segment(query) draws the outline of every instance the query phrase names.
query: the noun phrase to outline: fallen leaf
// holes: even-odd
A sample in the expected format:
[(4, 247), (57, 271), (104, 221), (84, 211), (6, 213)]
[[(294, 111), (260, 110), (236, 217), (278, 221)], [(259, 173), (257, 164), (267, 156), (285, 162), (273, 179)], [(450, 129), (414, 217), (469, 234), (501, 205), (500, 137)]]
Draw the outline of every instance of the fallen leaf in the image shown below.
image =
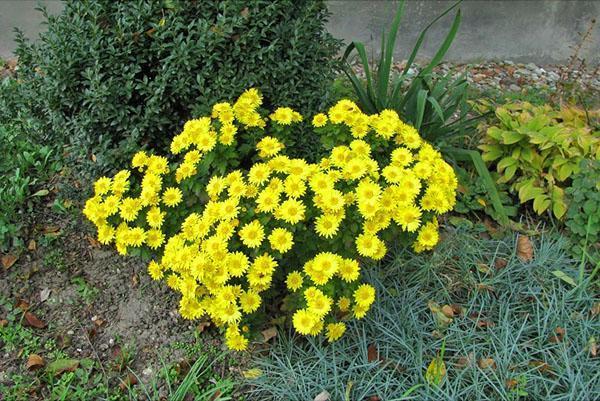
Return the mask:
[(79, 364), (79, 360), (75, 359), (59, 359), (50, 363), (47, 367), (47, 371), (53, 375), (57, 376), (65, 372), (73, 372), (78, 368)]
[(449, 317), (444, 313), (442, 308), (435, 301), (428, 301), (428, 306), (434, 317), (436, 324), (439, 328), (446, 328), (452, 323), (453, 319)]
[(249, 13), (249, 9), (250, 8), (246, 7), (245, 8), (241, 10), (240, 15), (245, 18), (248, 17)]
[(132, 288), (136, 288), (137, 287), (139, 283), (139, 279), (137, 274), (135, 273), (133, 273), (131, 277), (131, 284)]
[(570, 276), (560, 270), (555, 270), (551, 272), (554, 276), (560, 279), (570, 285), (574, 287), (578, 286), (577, 285), (574, 279)]
[(330, 395), (328, 392), (324, 390), (315, 397), (313, 401), (326, 401), (330, 400)]
[(208, 321), (203, 321), (205, 322), (200, 322), (197, 326), (196, 331), (197, 329), (198, 333), (202, 333), (205, 329), (211, 325), (212, 324)]
[(597, 344), (596, 339), (593, 335), (589, 340), (588, 342), (588, 346), (590, 354), (591, 357), (594, 358), (597, 356), (598, 348)]
[(45, 363), (44, 359), (40, 356), (36, 354), (30, 354), (27, 361), (26, 366), (27, 369), (32, 371), (35, 370), (42, 368), (45, 364)]
[(28, 250), (31, 251), (35, 251), (37, 249), (37, 245), (35, 239), (34, 241), (33, 239), (29, 241), (28, 246)]
[(47, 196), (49, 193), (50, 192), (46, 189), (43, 189), (39, 190), (30, 196), (35, 197), (40, 197)]
[(32, 313), (28, 311), (27, 310), (24, 314), (24, 316), (25, 322), (28, 326), (36, 328), (41, 329), (46, 327), (46, 323), (45, 323), (38, 318)]
[(18, 299), (16, 305), (15, 303), (15, 308), (17, 308), (24, 312), (26, 312), (29, 308), (30, 307), (29, 302), (23, 299)]
[(443, 360), (440, 356), (438, 356), (432, 360), (428, 367), (426, 371), (425, 377), (427, 382), (431, 385), (439, 386), (443, 381), (446, 375), (446, 368), (445, 364)]
[(208, 401), (213, 401), (222, 399), (221, 398), (221, 392), (220, 390), (216, 390), (213, 394)]
[(482, 369), (493, 368), (491, 369), (496, 369), (496, 364), (494, 359), (492, 358), (481, 358), (478, 362), (478, 366)]
[(51, 291), (49, 288), (45, 288), (40, 291), (40, 302), (42, 303), (46, 301), (49, 298)]
[(599, 315), (600, 315), (600, 302), (596, 302), (591, 309), (591, 317), (594, 318)]
[(545, 373), (550, 375), (554, 375), (552, 369), (549, 364), (545, 362), (537, 360), (535, 360), (529, 362), (529, 366), (537, 368), (540, 373)]
[(518, 381), (514, 379), (508, 379), (510, 380), (506, 380), (505, 384), (507, 389), (510, 390), (511, 390), (517, 387), (518, 383)]
[(475, 361), (475, 357), (473, 352), (471, 352), (466, 356), (462, 356), (457, 358), (457, 360), (455, 364), (457, 368), (461, 368), (460, 369), (469, 367), (474, 365)]
[(247, 379), (255, 379), (261, 376), (262, 374), (262, 370), (257, 368), (252, 368), (254, 369), (251, 369), (243, 371), (242, 372), (243, 377)]
[(100, 242), (96, 240), (96, 239), (89, 235), (87, 235), (86, 238), (88, 242), (92, 248), (100, 248), (101, 246)]
[(368, 398), (368, 401), (381, 401), (381, 398), (376, 395), (373, 395)]
[(444, 315), (449, 318), (450, 318), (454, 317), (455, 313), (453, 308), (449, 305), (444, 305), (441, 310)]
[(477, 263), (476, 265), (477, 269), (480, 273), (487, 274), (489, 274), (491, 270), (490, 269), (488, 265), (484, 263)]
[(119, 388), (123, 391), (124, 391), (130, 387), (138, 383), (136, 376), (131, 373), (128, 373), (127, 377), (123, 380), (120, 381)]
[(508, 261), (506, 259), (502, 258), (496, 258), (494, 262), (494, 267), (498, 270), (500, 270), (504, 268), (508, 265)]
[(8, 324), (8, 320), (4, 319), (0, 319), (0, 328), (3, 327), (7, 326)]
[(264, 341), (264, 342), (268, 342), (271, 339), (277, 336), (277, 330), (275, 327), (271, 327), (267, 329), (262, 331), (261, 334), (263, 335)]
[(517, 247), (516, 249), (517, 255), (522, 262), (528, 262), (533, 260), (533, 246), (528, 236), (519, 235), (517, 242)]
[(553, 335), (549, 337), (549, 342), (552, 343), (558, 343), (563, 341), (566, 332), (565, 329), (559, 326), (555, 330)]
[(60, 227), (56, 225), (47, 225), (42, 228), (42, 233), (45, 234), (50, 234), (57, 233), (60, 231)]
[(379, 361), (384, 362), (384, 360), (379, 354), (377, 346), (374, 344), (370, 344), (367, 349), (367, 356), (368, 362), (372, 362)]
[(3, 255), (1, 258), (1, 262), (4, 269), (9, 269), (18, 259), (17, 255), (12, 254), (8, 253), (10, 254)]

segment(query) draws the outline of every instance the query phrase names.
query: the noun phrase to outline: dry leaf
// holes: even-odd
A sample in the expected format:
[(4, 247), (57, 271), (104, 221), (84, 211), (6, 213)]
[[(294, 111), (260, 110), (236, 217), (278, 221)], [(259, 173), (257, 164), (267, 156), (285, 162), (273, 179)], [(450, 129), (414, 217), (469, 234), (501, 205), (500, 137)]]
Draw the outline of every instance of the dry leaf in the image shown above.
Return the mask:
[(454, 309), (452, 306), (448, 305), (444, 305), (441, 310), (444, 315), (449, 318), (455, 317), (454, 316), (455, 314)]
[(124, 391), (130, 387), (138, 383), (136, 376), (131, 373), (129, 373), (125, 379), (120, 381), (119, 388), (123, 391)]
[(507, 389), (510, 390), (511, 390), (517, 387), (518, 383), (518, 381), (514, 379), (508, 379), (510, 380), (506, 380), (505, 384)]
[(436, 325), (440, 328), (446, 328), (452, 323), (453, 319), (445, 314), (442, 308), (435, 301), (428, 301), (428, 306), (434, 317), (436, 322)]
[(26, 300), (22, 299), (18, 299), (16, 304), (15, 307), (16, 308), (20, 309), (21, 311), (25, 312), (28, 310), (30, 305), (29, 304)]
[(496, 369), (496, 364), (494, 359), (492, 358), (481, 358), (478, 362), (478, 366), (482, 369), (493, 368), (491, 369)]
[(533, 246), (528, 236), (519, 235), (517, 242), (517, 247), (516, 249), (517, 255), (522, 262), (528, 262), (533, 260)]
[(590, 354), (591, 357), (594, 358), (596, 357), (598, 352), (598, 348), (597, 343), (595, 337), (592, 336), (589, 340), (588, 342), (588, 346)]
[(31, 239), (33, 240), (30, 240), (28, 246), (28, 250), (33, 251), (35, 251), (37, 249), (37, 245), (35, 240)]
[(456, 363), (455, 362), (456, 367), (461, 369), (464, 368), (469, 367), (474, 365), (475, 361), (475, 357), (473, 352), (470, 352), (466, 357), (464, 356), (458, 357)]
[(599, 315), (600, 315), (600, 302), (596, 302), (591, 309), (591, 314), (592, 318), (594, 318)]
[(565, 329), (561, 327), (557, 327), (554, 332), (554, 333), (556, 333), (549, 337), (549, 342), (552, 343), (558, 343), (563, 341), (566, 332)]
[(3, 327), (7, 326), (8, 325), (8, 321), (5, 319), (0, 319), (0, 328)]
[(490, 269), (487, 263), (477, 263), (476, 266), (477, 270), (482, 273), (485, 274), (489, 274), (491, 270)]
[(264, 342), (268, 342), (271, 339), (277, 336), (277, 330), (275, 327), (271, 327), (267, 329), (262, 331), (261, 334), (263, 335), (264, 341)]
[(17, 255), (11, 254), (6, 254), (1, 257), (1, 262), (4, 269), (9, 269), (18, 259)]
[(132, 288), (136, 288), (137, 287), (139, 283), (139, 279), (136, 273), (133, 273), (131, 277), (131, 284)]
[(249, 13), (249, 9), (250, 8), (246, 7), (245, 8), (241, 10), (240, 15), (245, 18), (248, 17)]
[(207, 321), (203, 321), (205, 322), (201, 322), (197, 325), (196, 330), (199, 332), (197, 333), (202, 333), (205, 329), (211, 325), (211, 323)]
[(326, 391), (325, 390), (320, 393), (314, 398), (314, 401), (326, 401), (330, 400), (330, 394)]
[(494, 267), (499, 270), (500, 270), (506, 267), (508, 263), (508, 262), (506, 259), (502, 258), (496, 258), (494, 262)]
[(26, 366), (27, 370), (36, 370), (42, 368), (45, 364), (45, 363), (44, 359), (40, 356), (36, 354), (30, 354), (27, 361)]
[(57, 233), (60, 231), (60, 227), (56, 225), (47, 225), (42, 228), (42, 233), (45, 234), (50, 234)]
[(49, 288), (45, 288), (40, 291), (40, 302), (42, 303), (46, 301), (49, 298), (51, 291)]
[(28, 326), (36, 328), (41, 329), (46, 327), (46, 323), (45, 323), (38, 318), (32, 313), (28, 311), (27, 310), (24, 314), (24, 316), (25, 322)]
[(444, 362), (440, 356), (438, 356), (432, 360), (427, 369), (425, 376), (427, 382), (431, 385), (439, 386), (442, 382), (446, 375), (446, 367)]
[(533, 360), (535, 361), (530, 361), (529, 364), (532, 368), (533, 367), (537, 368), (540, 373), (546, 373), (553, 376), (553, 372), (551, 366), (545, 362), (537, 360)]
[(367, 354), (368, 362), (382, 361), (383, 363), (384, 359), (379, 355), (377, 347), (375, 344), (370, 344), (367, 349)]

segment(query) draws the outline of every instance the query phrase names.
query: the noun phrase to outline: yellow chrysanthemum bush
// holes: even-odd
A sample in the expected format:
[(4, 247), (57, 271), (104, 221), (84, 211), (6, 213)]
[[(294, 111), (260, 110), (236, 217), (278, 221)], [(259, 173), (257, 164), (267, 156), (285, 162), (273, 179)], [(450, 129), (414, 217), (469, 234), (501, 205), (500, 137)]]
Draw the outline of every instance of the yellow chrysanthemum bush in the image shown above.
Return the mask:
[[(280, 107), (268, 115), (261, 110), (261, 95), (251, 88), (234, 103), (214, 104), (211, 115), (186, 122), (182, 132), (172, 139), (170, 151), (180, 161), (169, 163), (165, 157), (140, 152), (133, 157), (131, 170), (123, 170), (111, 178), (101, 177), (95, 184), (95, 195), (85, 204), (84, 213), (97, 227), (99, 242), (114, 245), (121, 254), (140, 249), (151, 250), (156, 257), (148, 264), (149, 274), (181, 294), (180, 313), (185, 319), (207, 318), (223, 329), (228, 348), (245, 350), (252, 332), (249, 328), (264, 319), (267, 311), (280, 310), (287, 312), (296, 331), (304, 335), (325, 335), (330, 342), (343, 336), (346, 320), (365, 317), (375, 299), (375, 289), (361, 279), (361, 268), (367, 260), (381, 260), (387, 252), (386, 242), (393, 240), (407, 241), (417, 252), (432, 249), (439, 240), (437, 216), (450, 210), (455, 202), (456, 178), (453, 170), (433, 147), (423, 141), (415, 129), (401, 121), (396, 113), (388, 110), (376, 115), (364, 115), (352, 101), (342, 100), (324, 114), (313, 115), (311, 123), (328, 149), (328, 155), (315, 164), (285, 156), (285, 145), (277, 137), (291, 134), (304, 117), (288, 107)], [(224, 147), (238, 148), (237, 133), (248, 129), (263, 132), (256, 145), (256, 155), (250, 165), (212, 176), (203, 189), (195, 186), (203, 172), (198, 170), (199, 163)]]

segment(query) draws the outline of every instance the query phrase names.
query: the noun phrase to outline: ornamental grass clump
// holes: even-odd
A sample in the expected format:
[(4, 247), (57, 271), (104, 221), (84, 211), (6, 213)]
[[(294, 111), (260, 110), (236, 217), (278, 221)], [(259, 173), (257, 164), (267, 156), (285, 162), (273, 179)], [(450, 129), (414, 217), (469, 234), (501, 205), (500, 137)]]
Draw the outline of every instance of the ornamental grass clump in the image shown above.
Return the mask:
[[(249, 89), (233, 103), (218, 103), (213, 106), (211, 115), (189, 121), (171, 143), (170, 153), (181, 156), (178, 164), (169, 163), (165, 157), (141, 152), (133, 157), (131, 170), (122, 170), (111, 178), (102, 176), (95, 184), (95, 195), (85, 204), (84, 213), (97, 227), (99, 242), (114, 245), (121, 255), (149, 248), (155, 256), (148, 266), (149, 274), (181, 294), (179, 311), (185, 319), (207, 318), (224, 330), (227, 347), (237, 350), (246, 349), (252, 332), (249, 327), (260, 321), (266, 306), (282, 298), (281, 310), (291, 313), (293, 326), (299, 334), (314, 336), (323, 333), (330, 342), (339, 339), (346, 329), (345, 320), (363, 318), (375, 300), (375, 289), (361, 279), (361, 267), (367, 260), (381, 260), (387, 252), (386, 242), (395, 239), (410, 244), (416, 252), (432, 249), (439, 240), (437, 216), (451, 210), (455, 202), (456, 178), (453, 170), (433, 147), (422, 140), (414, 128), (402, 122), (395, 112), (388, 110), (372, 115), (363, 114), (353, 102), (343, 99), (329, 110), (312, 118), (315, 132), (327, 140), (338, 139), (327, 156), (315, 164), (285, 156), (285, 145), (276, 135), (293, 133), (304, 117), (289, 107), (280, 107), (268, 116), (260, 109), (263, 99), (257, 90)], [(203, 173), (197, 170), (200, 161), (227, 147), (237, 148), (248, 144), (238, 143), (239, 132), (261, 132), (253, 165), (211, 177), (206, 186), (198, 192), (192, 183)]]

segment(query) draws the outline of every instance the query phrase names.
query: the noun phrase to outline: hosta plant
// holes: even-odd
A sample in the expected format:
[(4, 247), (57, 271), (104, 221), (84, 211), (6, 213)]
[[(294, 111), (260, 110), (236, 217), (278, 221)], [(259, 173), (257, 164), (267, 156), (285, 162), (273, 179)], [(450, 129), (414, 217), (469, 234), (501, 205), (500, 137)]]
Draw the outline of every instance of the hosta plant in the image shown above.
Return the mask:
[(488, 127), (480, 148), (483, 152), (483, 159), (487, 162), (495, 165), (500, 176), (497, 182), (510, 184), (511, 189), (517, 193), (522, 203), (533, 201), (533, 208), (536, 213), (541, 214), (549, 210), (560, 220), (567, 211), (568, 203), (564, 190), (573, 174), (579, 172), (581, 161), (587, 158), (600, 160), (600, 132), (594, 131), (587, 123), (585, 114), (576, 109), (565, 106), (557, 110), (548, 105), (534, 106), (526, 102), (503, 105), (495, 110), (497, 120), (496, 124)]
[[(345, 331), (345, 320), (364, 317), (375, 298), (375, 289), (361, 278), (361, 267), (367, 260), (381, 260), (387, 252), (386, 242), (392, 239), (410, 244), (417, 252), (432, 249), (439, 240), (437, 216), (450, 210), (454, 206), (457, 181), (453, 170), (433, 147), (421, 139), (417, 130), (401, 121), (396, 113), (388, 110), (367, 116), (350, 100), (342, 100), (325, 113), (314, 115), (310, 121), (317, 132), (341, 138), (325, 157), (315, 164), (285, 156), (286, 147), (277, 137), (292, 134), (303, 119), (302, 115), (288, 107), (280, 107), (268, 115), (261, 111), (262, 96), (253, 88), (242, 94), (234, 103), (218, 103), (213, 106), (211, 115), (188, 121), (181, 132), (172, 139), (170, 151), (178, 162), (169, 162), (162, 156), (139, 151), (132, 159), (132, 169), (118, 172), (114, 177), (100, 177), (94, 185), (95, 194), (85, 205), (84, 214), (97, 226), (99, 242), (114, 245), (121, 254), (150, 250), (154, 257), (147, 268), (154, 279), (164, 279), (167, 285), (181, 294), (180, 311), (183, 318), (196, 319), (206, 317), (224, 330), (227, 346), (240, 351), (247, 347), (251, 324), (256, 325), (277, 300), (282, 300), (281, 310), (290, 311), (295, 330), (304, 335), (324, 334), (330, 342), (338, 339)], [(260, 133), (253, 165), (213, 176), (204, 188), (193, 185), (204, 172), (197, 170), (201, 161), (227, 149), (238, 149), (237, 137), (247, 131)]]

